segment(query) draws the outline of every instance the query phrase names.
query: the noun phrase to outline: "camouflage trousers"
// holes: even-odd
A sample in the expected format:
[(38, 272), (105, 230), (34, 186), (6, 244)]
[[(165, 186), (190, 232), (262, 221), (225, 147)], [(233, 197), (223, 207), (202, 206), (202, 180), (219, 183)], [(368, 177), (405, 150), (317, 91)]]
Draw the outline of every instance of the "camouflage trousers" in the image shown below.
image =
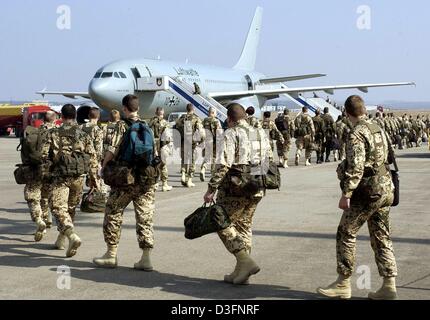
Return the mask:
[(284, 158), (284, 160), (288, 160), (289, 154), (291, 147), (291, 140), (288, 135), (288, 137), (287, 138), (284, 134), (284, 143), (281, 143), (278, 139), (277, 144), (277, 146), (278, 156)]
[(302, 137), (298, 137), (296, 140), (296, 145), (297, 149), (296, 153), (296, 157), (300, 158), (302, 153), (302, 150), (305, 149), (305, 157), (306, 159), (310, 159), (311, 158), (312, 150), (312, 139), (310, 135), (309, 135)]
[(35, 222), (37, 218), (42, 218), (46, 223), (49, 218), (49, 201), (52, 190), (52, 184), (48, 183), (44, 183), (41, 181), (35, 181), (25, 185), (24, 192), (25, 199), (29, 207), (32, 221)]
[(112, 188), (106, 206), (103, 227), (103, 231), (105, 242), (110, 245), (118, 245), (120, 238), (124, 211), (131, 202), (133, 202), (136, 222), (136, 231), (139, 247), (143, 249), (150, 249), (154, 247), (153, 224), (153, 217), (155, 209), (155, 186), (147, 186), (133, 185), (125, 188)]
[(185, 172), (188, 177), (193, 177), (196, 170), (196, 154), (195, 156), (196, 146), (195, 148), (193, 144), (193, 148), (189, 150), (186, 150), (189, 152), (186, 152), (184, 147), (181, 148), (181, 167), (182, 171), (186, 171)]
[[(206, 170), (210, 165), (211, 173), (215, 172), (214, 171), (216, 166), (216, 157), (217, 157), (215, 144), (212, 140), (210, 141), (206, 141), (205, 143), (204, 158), (201, 167), (201, 169), (205, 169)], [(207, 153), (207, 149), (209, 150)]]
[(370, 236), (371, 246), (374, 252), (376, 262), (380, 276), (387, 277), (393, 277), (397, 276), (397, 268), (392, 243), (390, 236), (389, 213), (393, 198), (392, 192), (388, 192), (379, 200), (373, 203), (365, 205), (361, 202), (351, 200), (351, 208), (345, 211), (342, 216), (338, 229), (336, 239), (337, 263), (337, 272), (342, 275), (351, 276), (353, 272), (356, 258), (356, 240), (357, 234), (362, 225), (367, 221)]
[(52, 193), (52, 213), (57, 223), (58, 230), (61, 234), (68, 229), (74, 227), (73, 221), (74, 223), (76, 212), (76, 208), (80, 201), (83, 193), (84, 177), (71, 177), (55, 181), (54, 181)]
[(262, 198), (260, 197), (249, 198), (245, 197), (229, 197), (227, 192), (221, 189), (220, 189), (217, 196), (217, 203), (225, 208), (231, 220), (231, 225), (227, 228), (218, 232), (220, 238), (229, 252), (234, 254), (244, 249), (250, 252), (252, 247), (252, 227), (253, 217), (258, 204)]
[(340, 143), (340, 147), (338, 151), (338, 157), (340, 161), (343, 161), (345, 159), (346, 153), (346, 143), (342, 141), (338, 142)]
[[(157, 145), (157, 152), (159, 156), (160, 156), (162, 160), (166, 160), (169, 155), (171, 154), (170, 147), (169, 145), (166, 145), (161, 148), (160, 149)], [(168, 181), (168, 170), (167, 165), (163, 162), (161, 162), (160, 167), (160, 178), (163, 183)]]

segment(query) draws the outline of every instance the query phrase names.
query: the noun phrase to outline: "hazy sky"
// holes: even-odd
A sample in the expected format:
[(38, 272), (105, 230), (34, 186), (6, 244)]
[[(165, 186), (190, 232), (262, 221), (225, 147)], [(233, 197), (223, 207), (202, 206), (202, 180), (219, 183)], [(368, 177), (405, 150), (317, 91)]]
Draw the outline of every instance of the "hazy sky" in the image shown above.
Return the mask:
[[(366, 0), (355, 1), (343, 0), (314, 1), (264, 0), (231, 0), (135, 1), (33, 0), (6, 0), (0, 2), (0, 100), (40, 99), (34, 92), (46, 87), (50, 90), (87, 91), (88, 83), (98, 68), (111, 61), (124, 58), (143, 57), (153, 58), (160, 55), (162, 59), (208, 64), (230, 67), (235, 64), (240, 54), (255, 8), (259, 5), (264, 8), (263, 26), (257, 62), (257, 70), (269, 76), (282, 76), (319, 72), (329, 74), (326, 78), (290, 83), (290, 86), (402, 81), (417, 81), (417, 87), (374, 89), (364, 97), (369, 101), (375, 102), (389, 100), (429, 101), (430, 83), (429, 76), (430, 32), (430, 1)], [(57, 7), (64, 4), (71, 8), (71, 30), (61, 30), (57, 29)], [(360, 30), (357, 26), (357, 7), (367, 5), (371, 10), (371, 30)], [(341, 99), (355, 91), (338, 91), (334, 98)]]

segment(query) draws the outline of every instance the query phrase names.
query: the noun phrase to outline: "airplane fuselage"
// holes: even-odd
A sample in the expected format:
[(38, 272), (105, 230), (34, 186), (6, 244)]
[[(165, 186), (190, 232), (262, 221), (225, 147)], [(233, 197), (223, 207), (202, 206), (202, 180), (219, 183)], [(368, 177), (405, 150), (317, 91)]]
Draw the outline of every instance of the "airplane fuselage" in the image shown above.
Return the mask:
[[(116, 109), (121, 110), (123, 97), (128, 94), (134, 94), (138, 96), (140, 101), (140, 115), (144, 118), (149, 118), (153, 116), (157, 107), (164, 107), (166, 114), (184, 111), (188, 102), (180, 96), (165, 91), (151, 92), (137, 92), (137, 78), (142, 77), (168, 76), (174, 78), (179, 78), (192, 86), (197, 84), (203, 96), (211, 92), (253, 90), (257, 82), (265, 76), (258, 72), (252, 71), (248, 72), (239, 70), (212, 66), (183, 63), (184, 64), (167, 61), (144, 59), (137, 60), (123, 60), (106, 65), (97, 71), (89, 86), (89, 93), (93, 101), (100, 107), (106, 110)], [(257, 113), (266, 100), (255, 96), (239, 100), (242, 104), (256, 106)], [(222, 104), (230, 101), (221, 101)]]

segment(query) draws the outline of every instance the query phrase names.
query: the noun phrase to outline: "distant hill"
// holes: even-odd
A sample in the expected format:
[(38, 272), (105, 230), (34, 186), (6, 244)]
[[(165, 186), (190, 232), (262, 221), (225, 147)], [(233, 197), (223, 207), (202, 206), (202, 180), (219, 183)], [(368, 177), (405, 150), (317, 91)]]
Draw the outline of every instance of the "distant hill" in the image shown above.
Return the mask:
[(394, 109), (420, 109), (418, 110), (426, 109), (430, 109), (430, 102), (416, 102), (398, 101), (386, 101), (382, 103), (382, 105), (390, 107)]

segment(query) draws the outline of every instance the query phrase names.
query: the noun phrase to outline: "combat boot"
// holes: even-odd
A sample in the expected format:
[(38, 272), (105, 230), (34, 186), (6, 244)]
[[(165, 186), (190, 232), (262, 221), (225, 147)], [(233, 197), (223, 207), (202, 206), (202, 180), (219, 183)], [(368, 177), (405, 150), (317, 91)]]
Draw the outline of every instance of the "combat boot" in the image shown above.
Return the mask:
[(163, 192), (167, 192), (172, 190), (172, 186), (169, 186), (166, 180), (165, 182), (163, 182), (162, 186), (162, 190)]
[(332, 298), (349, 299), (351, 298), (351, 290), (350, 277), (339, 275), (337, 280), (336, 281), (325, 288), (321, 288), (321, 287), (317, 289), (317, 293), (318, 293), (324, 296)]
[(181, 184), (184, 186), (186, 186), (187, 181), (186, 180), (186, 174), (185, 169), (181, 169)]
[(118, 246), (116, 245), (107, 245), (107, 251), (102, 257), (93, 259), (93, 263), (99, 267), (108, 268), (116, 268), (118, 264), (117, 254), (117, 250)]
[(286, 159), (285, 158), (283, 165), (284, 168), (289, 168), (288, 164), (288, 160)]
[(66, 237), (67, 237), (69, 241), (69, 245), (67, 250), (66, 253), (66, 257), (72, 257), (77, 254), (77, 250), (81, 245), (81, 240), (78, 236), (74, 231), (73, 228), (68, 228), (64, 233)]
[(36, 224), (37, 228), (34, 236), (34, 240), (37, 242), (41, 241), (43, 237), (46, 232), (46, 225), (44, 221), (40, 218), (37, 218), (36, 220)]
[(192, 181), (192, 177), (189, 177), (186, 184), (186, 187), (190, 188), (195, 187), (195, 185)]
[(151, 249), (143, 249), (141, 260), (134, 264), (134, 268), (140, 270), (146, 271), (148, 272), (153, 271), (153, 267), (151, 263), (150, 256)]
[(322, 163), (320, 158), (320, 154), (321, 153), (317, 152), (317, 157), (316, 164), (321, 164)]
[(205, 180), (205, 172), (206, 174), (205, 169), (205, 167), (202, 167), (200, 173), (200, 179), (203, 183)]
[(379, 290), (375, 292), (371, 292), (368, 294), (368, 298), (372, 300), (394, 300), (398, 299), (395, 282), (395, 277), (384, 277), (382, 286)]
[(62, 233), (60, 232), (58, 235), (57, 239), (54, 245), (55, 245), (55, 248), (59, 250), (64, 250), (65, 248), (65, 242), (67, 237)]
[(237, 268), (238, 268), (236, 277), (233, 280), (233, 284), (244, 284), (248, 281), (250, 276), (258, 273), (260, 270), (259, 266), (257, 265), (247, 252), (246, 250), (242, 250), (235, 255), (237, 260)]
[(154, 185), (156, 192), (159, 188), (159, 183), (157, 183)]
[(300, 158), (297, 154), (295, 160), (295, 165), (298, 166), (299, 164), (299, 160)]
[(305, 165), (307, 166), (311, 166), (311, 164), (310, 159), (306, 159), (306, 161)]
[(284, 160), (282, 156), (279, 157), (279, 162), (278, 167), (284, 167)]

